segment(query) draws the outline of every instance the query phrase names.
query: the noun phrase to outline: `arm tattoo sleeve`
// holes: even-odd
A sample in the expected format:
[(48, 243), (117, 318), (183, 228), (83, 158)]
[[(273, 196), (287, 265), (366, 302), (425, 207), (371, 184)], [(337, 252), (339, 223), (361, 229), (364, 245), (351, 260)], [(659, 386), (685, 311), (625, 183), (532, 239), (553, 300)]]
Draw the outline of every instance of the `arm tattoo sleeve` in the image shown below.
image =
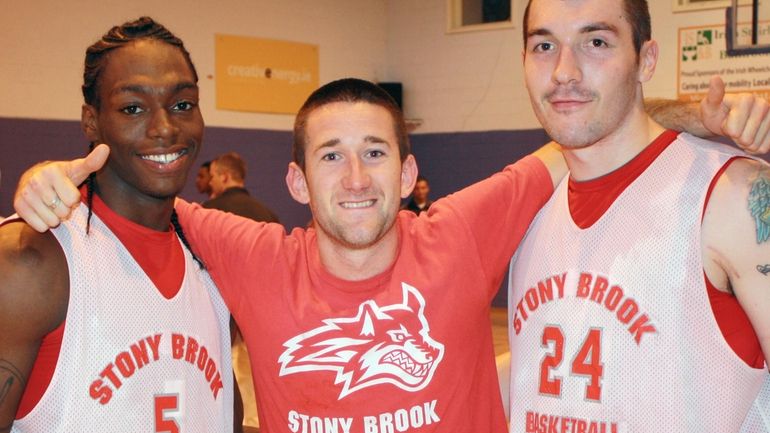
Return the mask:
[(768, 180), (767, 174), (764, 170), (759, 172), (757, 179), (752, 184), (748, 199), (748, 207), (755, 222), (757, 244), (760, 244), (770, 239), (770, 180)]

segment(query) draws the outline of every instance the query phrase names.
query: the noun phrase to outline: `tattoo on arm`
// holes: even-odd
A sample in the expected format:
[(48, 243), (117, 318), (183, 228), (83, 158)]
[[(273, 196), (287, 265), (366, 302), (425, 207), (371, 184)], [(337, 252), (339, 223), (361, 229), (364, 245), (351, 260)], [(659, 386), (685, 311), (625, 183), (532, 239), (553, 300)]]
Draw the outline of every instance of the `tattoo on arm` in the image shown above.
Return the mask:
[(770, 273), (770, 264), (766, 264), (764, 265), (757, 265), (756, 268), (759, 272), (766, 276)]
[(0, 405), (4, 404), (7, 397), (14, 385), (18, 385), (23, 389), (25, 385), (23, 376), (15, 366), (6, 360), (0, 359)]
[(757, 179), (752, 184), (748, 199), (748, 207), (755, 222), (756, 228), (756, 238), (758, 245), (770, 239), (770, 181), (767, 176), (767, 172), (763, 170), (759, 172)]
[[(9, 404), (6, 400), (9, 394), (17, 387), (24, 389), (26, 385), (24, 377), (18, 369), (12, 364), (4, 359), (0, 359), (0, 407), (4, 405)], [(9, 433), (13, 424), (13, 419), (9, 425), (0, 426), (0, 433)]]

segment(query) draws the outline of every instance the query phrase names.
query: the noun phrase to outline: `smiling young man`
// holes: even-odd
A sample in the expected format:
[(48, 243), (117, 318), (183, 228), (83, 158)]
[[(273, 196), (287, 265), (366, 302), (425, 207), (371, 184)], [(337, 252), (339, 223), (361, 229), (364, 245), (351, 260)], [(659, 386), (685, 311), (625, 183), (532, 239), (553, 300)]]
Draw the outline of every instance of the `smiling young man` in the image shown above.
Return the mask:
[[(0, 431), (25, 432), (145, 431), (172, 432), (224, 432), (233, 430), (232, 374), (230, 366), (229, 315), (218, 292), (193, 255), (182, 246), (186, 242), (173, 210), (174, 198), (182, 189), (202, 143), (203, 121), (198, 106), (197, 75), (183, 43), (162, 26), (146, 17), (114, 28), (87, 50), (83, 89), (82, 128), (90, 143), (107, 143), (111, 151), (105, 166), (88, 179), (71, 219), (50, 232), (39, 234), (22, 222), (11, 220), (0, 227), (0, 376)], [(47, 204), (52, 210), (64, 206), (58, 198)]]
[[(289, 165), (286, 181), (293, 198), (311, 206), (315, 228), (285, 234), (280, 226), (256, 223), (181, 203), (177, 206), (181, 220), (219, 285), (249, 347), (261, 355), (252, 359), (262, 429), (269, 431), (313, 432), (324, 426), (350, 432), (389, 431), (505, 431), (491, 343), (489, 306), (509, 257), (531, 218), (550, 193), (553, 181), (541, 162), (532, 156), (487, 181), (436, 204), (434, 221), (418, 220), (413, 213), (398, 213), (400, 199), (409, 195), (417, 175), (417, 166), (409, 150), (404, 121), (392, 99), (374, 84), (362, 80), (346, 79), (327, 84), (310, 96), (298, 115), (295, 128), (294, 162)], [(502, 237), (481, 220), (489, 217), (483, 196), (511, 204), (496, 215), (503, 224), (519, 225), (519, 230)], [(474, 372), (458, 378), (457, 371)]]
[[(550, 136), (562, 145), (570, 173), (535, 220), (511, 265), (510, 309), (511, 322), (511, 431), (696, 432), (767, 431), (759, 417), (743, 422), (764, 381), (768, 381), (767, 361), (770, 357), (770, 295), (768, 276), (761, 271), (770, 261), (766, 214), (770, 208), (770, 168), (732, 148), (664, 129), (644, 112), (642, 85), (653, 76), (659, 48), (651, 36), (649, 11), (645, 0), (531, 0), (525, 16), (524, 72), (534, 111)], [(752, 126), (761, 135), (767, 135), (768, 120)]]

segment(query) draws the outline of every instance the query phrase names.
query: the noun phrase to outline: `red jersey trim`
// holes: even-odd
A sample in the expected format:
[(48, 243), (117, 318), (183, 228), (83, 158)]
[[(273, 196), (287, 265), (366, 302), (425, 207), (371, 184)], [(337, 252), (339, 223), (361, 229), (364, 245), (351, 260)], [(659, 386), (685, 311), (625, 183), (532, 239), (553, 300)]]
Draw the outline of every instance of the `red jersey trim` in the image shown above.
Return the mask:
[[(726, 341), (733, 351), (751, 367), (759, 369), (764, 368), (765, 360), (757, 335), (748, 317), (733, 294), (718, 290), (703, 272), (710, 304), (719, 328)], [(734, 157), (727, 161), (715, 175), (708, 189), (702, 213), (703, 216), (717, 182), (730, 165), (736, 160), (743, 157)]]

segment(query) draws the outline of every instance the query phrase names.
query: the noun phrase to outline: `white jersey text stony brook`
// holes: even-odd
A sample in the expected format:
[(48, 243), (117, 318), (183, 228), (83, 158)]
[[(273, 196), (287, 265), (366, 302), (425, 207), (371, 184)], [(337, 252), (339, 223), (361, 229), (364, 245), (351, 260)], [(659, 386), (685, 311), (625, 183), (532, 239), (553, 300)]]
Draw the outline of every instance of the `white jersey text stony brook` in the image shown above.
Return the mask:
[(185, 248), (185, 276), (179, 292), (171, 299), (165, 299), (129, 253), (96, 215), (92, 216), (89, 235), (85, 233), (86, 207), (81, 204), (70, 219), (53, 231), (65, 253), (69, 267), (70, 295), (60, 355), (48, 389), (32, 411), (13, 425), (12, 432), (82, 432), (147, 433), (161, 432), (192, 433), (232, 432), (232, 378), (228, 311), (207, 273), (200, 270)]
[(659, 433), (738, 432), (767, 374), (767, 369), (751, 369), (727, 345), (717, 325), (708, 300), (701, 256), (701, 217), (709, 184), (722, 166), (738, 152), (726, 147), (681, 133), (650, 166), (621, 193), (605, 213), (590, 227), (582, 230), (573, 222), (568, 207), (566, 178), (537, 217), (511, 265), (509, 300), (509, 325), (511, 348), (511, 432)]

